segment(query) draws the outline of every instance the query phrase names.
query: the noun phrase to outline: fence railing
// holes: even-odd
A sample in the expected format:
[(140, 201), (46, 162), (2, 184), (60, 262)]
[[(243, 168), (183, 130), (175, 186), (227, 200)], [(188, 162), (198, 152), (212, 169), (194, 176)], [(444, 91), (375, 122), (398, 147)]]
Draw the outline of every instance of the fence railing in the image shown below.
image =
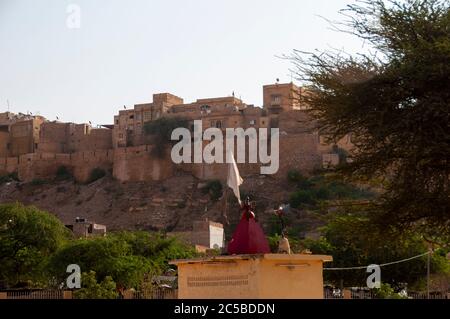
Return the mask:
[[(73, 299), (73, 295), (72, 291), (58, 290), (12, 290), (10, 291), (0, 291), (0, 299)], [(177, 299), (178, 295), (178, 291), (176, 289), (158, 288), (153, 289), (144, 291), (126, 291), (123, 296), (123, 299)]]
[(19, 290), (15, 291), (6, 291), (6, 299), (64, 299), (64, 291), (62, 290)]
[[(380, 299), (373, 291), (363, 290), (359, 290), (345, 289), (341, 291), (335, 291), (328, 289), (324, 289), (324, 299)], [(407, 298), (412, 299), (428, 299), (428, 294), (425, 292), (407, 292)], [(450, 293), (442, 292), (431, 292), (429, 295), (429, 299), (450, 299)]]
[(178, 291), (175, 289), (153, 289), (149, 291), (138, 291), (132, 292), (126, 298), (129, 299), (177, 299), (178, 297)]
[[(72, 291), (56, 290), (17, 290), (15, 291), (0, 291), (0, 299), (73, 299)], [(163, 289), (157, 288), (146, 291), (127, 291), (124, 296), (124, 299), (178, 299), (178, 290), (174, 289)], [(358, 290), (359, 291), (347, 289), (340, 291), (333, 291), (329, 289), (324, 289), (324, 299), (379, 299), (373, 291)], [(431, 292), (429, 295), (429, 299), (450, 299), (450, 293), (440, 292)], [(413, 299), (427, 299), (428, 297), (427, 292), (408, 292), (408, 298)]]

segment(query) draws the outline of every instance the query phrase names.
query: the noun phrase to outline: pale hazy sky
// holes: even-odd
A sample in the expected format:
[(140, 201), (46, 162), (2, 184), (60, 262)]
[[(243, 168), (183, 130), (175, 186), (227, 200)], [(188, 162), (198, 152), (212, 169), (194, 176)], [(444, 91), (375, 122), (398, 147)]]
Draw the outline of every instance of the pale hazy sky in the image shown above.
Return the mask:
[[(62, 121), (103, 123), (113, 123), (113, 117), (123, 106), (152, 101), (152, 93), (169, 92), (184, 98), (185, 102), (191, 102), (198, 98), (229, 96), (233, 91), (247, 103), (260, 106), (262, 102), (262, 85), (273, 83), (277, 77), (282, 82), (290, 82), (289, 63), (276, 57), (289, 53), (294, 49), (307, 50), (337, 48), (351, 52), (362, 51), (362, 43), (347, 34), (334, 32), (320, 16), (330, 19), (343, 19), (337, 12), (354, 0), (276, 0), (269, 1), (231, 0), (144, 0), (0, 0), (0, 111), (6, 111), (9, 99), (10, 111), (39, 113), (53, 121), (57, 115)], [(81, 10), (80, 29), (67, 28), (68, 4), (77, 4)]]

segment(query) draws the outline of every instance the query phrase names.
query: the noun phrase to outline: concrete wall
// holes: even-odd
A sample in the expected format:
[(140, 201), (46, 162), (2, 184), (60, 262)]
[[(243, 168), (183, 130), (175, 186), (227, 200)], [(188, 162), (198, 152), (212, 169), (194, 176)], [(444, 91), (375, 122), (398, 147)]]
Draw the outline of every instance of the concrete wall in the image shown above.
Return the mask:
[(291, 254), (266, 254), (264, 255), (247, 255), (225, 256), (192, 260), (184, 260), (172, 261), (178, 268), (179, 299), (278, 299), (323, 299), (323, 276), (322, 272), (323, 262), (332, 260), (332, 256)]

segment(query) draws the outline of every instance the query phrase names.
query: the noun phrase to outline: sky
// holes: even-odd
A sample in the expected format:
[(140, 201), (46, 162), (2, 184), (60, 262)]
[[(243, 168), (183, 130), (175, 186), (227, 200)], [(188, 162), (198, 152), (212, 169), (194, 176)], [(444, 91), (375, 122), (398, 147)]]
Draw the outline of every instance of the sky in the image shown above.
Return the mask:
[(362, 41), (347, 34), (335, 32), (323, 18), (343, 21), (339, 11), (355, 1), (349, 0), (166, 0), (0, 0), (0, 112), (7, 111), (16, 112), (39, 114), (52, 121), (58, 116), (61, 121), (78, 123), (109, 124), (113, 122), (113, 117), (125, 105), (131, 109), (134, 104), (151, 102), (153, 93), (169, 92), (183, 98), (186, 104), (200, 98), (230, 96), (233, 92), (247, 104), (262, 105), (262, 85), (275, 83), (277, 77), (282, 82), (291, 82), (290, 62), (279, 57), (290, 54), (294, 49), (305, 51), (339, 49), (352, 53), (363, 50)]

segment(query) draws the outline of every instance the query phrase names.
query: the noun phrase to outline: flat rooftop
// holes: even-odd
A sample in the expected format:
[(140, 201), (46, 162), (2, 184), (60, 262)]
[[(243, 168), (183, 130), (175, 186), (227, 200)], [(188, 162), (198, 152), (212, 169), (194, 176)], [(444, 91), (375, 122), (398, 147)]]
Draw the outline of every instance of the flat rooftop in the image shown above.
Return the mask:
[(182, 259), (170, 261), (170, 264), (176, 265), (181, 264), (209, 263), (220, 262), (233, 262), (233, 260), (241, 260), (262, 259), (282, 261), (287, 262), (310, 261), (315, 261), (330, 262), (333, 260), (332, 256), (326, 255), (304, 254), (245, 254), (241, 255), (228, 255), (207, 257), (188, 259)]

